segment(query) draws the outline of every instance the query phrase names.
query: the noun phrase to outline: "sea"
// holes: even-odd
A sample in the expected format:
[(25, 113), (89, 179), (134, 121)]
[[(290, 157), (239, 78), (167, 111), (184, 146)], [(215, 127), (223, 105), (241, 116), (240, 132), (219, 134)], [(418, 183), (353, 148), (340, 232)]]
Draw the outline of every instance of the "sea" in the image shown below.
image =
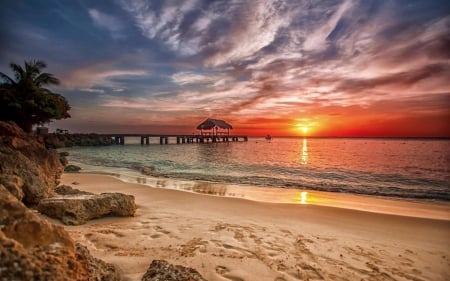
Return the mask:
[(140, 145), (140, 138), (130, 138), (125, 139), (125, 145), (100, 146), (63, 148), (69, 153), (69, 161), (82, 167), (82, 172), (103, 173), (113, 175), (125, 181), (140, 183), (153, 187), (179, 189), (216, 195), (244, 197), (235, 190), (247, 190), (243, 194), (256, 194), (263, 189), (266, 194), (271, 194), (270, 198), (258, 197), (264, 201), (277, 202), (277, 193), (283, 190), (316, 191), (362, 195), (369, 196), (431, 201), (450, 201), (450, 140), (446, 139), (339, 138), (323, 138), (277, 137), (267, 140), (263, 138), (251, 137), (245, 142), (207, 143), (192, 143), (159, 145), (159, 139), (151, 140), (149, 145)]
[(281, 189), (292, 189), (354, 194), (373, 196), (422, 200), (450, 201), (450, 140), (424, 139), (360, 138), (312, 138), (282, 137), (269, 140), (254, 137), (245, 142), (175, 144), (159, 145), (159, 139), (148, 145), (140, 145), (140, 138), (127, 138), (125, 145), (100, 146), (64, 148), (69, 154), (69, 161), (82, 167), (84, 172), (95, 172), (115, 175), (123, 180), (157, 187), (190, 190), (215, 194), (226, 193), (227, 185), (258, 192), (258, 188), (272, 189), (273, 193)]

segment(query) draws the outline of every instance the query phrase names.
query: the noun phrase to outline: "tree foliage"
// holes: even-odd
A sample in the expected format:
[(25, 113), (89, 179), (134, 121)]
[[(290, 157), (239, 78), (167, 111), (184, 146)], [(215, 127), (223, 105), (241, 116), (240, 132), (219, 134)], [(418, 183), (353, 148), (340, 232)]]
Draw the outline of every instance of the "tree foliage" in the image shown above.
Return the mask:
[(24, 67), (13, 63), (9, 64), (15, 77), (13, 79), (0, 71), (0, 79), (3, 80), (0, 86), (0, 120), (8, 120), (16, 122), (25, 131), (30, 132), (33, 125), (38, 124), (47, 123), (54, 119), (61, 119), (70, 118), (69, 111), (70, 107), (67, 101), (64, 97), (45, 88), (42, 86), (49, 85), (59, 85), (59, 80), (51, 74), (42, 72), (42, 69), (46, 67), (45, 61), (25, 61)]

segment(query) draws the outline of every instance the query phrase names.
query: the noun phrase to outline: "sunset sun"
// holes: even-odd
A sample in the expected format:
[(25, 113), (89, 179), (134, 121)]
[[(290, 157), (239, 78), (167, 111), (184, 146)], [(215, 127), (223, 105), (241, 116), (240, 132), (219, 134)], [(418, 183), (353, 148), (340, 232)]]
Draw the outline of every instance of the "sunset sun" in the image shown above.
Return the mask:
[(297, 124), (296, 128), (297, 132), (298, 132), (302, 135), (304, 135), (308, 134), (309, 130), (310, 130), (309, 126), (304, 124)]

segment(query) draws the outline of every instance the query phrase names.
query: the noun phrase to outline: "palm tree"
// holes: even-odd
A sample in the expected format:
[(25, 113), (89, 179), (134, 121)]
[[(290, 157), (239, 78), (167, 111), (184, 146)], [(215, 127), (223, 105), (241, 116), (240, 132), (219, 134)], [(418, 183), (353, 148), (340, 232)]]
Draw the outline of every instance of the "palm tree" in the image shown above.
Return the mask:
[(23, 129), (28, 132), (32, 130), (32, 125), (48, 122), (52, 119), (58, 119), (69, 118), (70, 116), (67, 112), (70, 108), (65, 98), (58, 94), (53, 93), (42, 86), (48, 85), (58, 85), (60, 81), (50, 73), (43, 73), (42, 70), (47, 66), (45, 62), (37, 60), (25, 61), (24, 68), (18, 64), (12, 63), (10, 65), (14, 75), (14, 79), (4, 73), (0, 72), (0, 79), (4, 81), (0, 86), (0, 120), (10, 120), (14, 121)]
[(12, 85), (33, 86), (42, 87), (40, 86), (52, 84), (57, 85), (61, 82), (51, 74), (47, 73), (41, 73), (42, 69), (47, 67), (46, 63), (42, 61), (38, 60), (33, 60), (31, 61), (25, 61), (25, 70), (20, 65), (13, 63), (10, 64), (10, 68), (13, 70), (14, 74), (15, 80), (11, 78), (7, 75), (1, 72), (0, 73), (0, 77), (8, 83)]

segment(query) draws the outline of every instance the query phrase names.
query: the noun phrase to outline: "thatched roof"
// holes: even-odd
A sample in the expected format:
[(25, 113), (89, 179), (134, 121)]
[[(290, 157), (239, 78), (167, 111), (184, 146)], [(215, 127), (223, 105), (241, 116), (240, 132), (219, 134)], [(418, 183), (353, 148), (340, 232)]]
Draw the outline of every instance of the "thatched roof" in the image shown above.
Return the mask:
[(209, 118), (197, 126), (197, 129), (202, 130), (209, 130), (215, 127), (217, 127), (225, 129), (232, 129), (232, 126), (223, 120), (215, 119), (211, 119)]

